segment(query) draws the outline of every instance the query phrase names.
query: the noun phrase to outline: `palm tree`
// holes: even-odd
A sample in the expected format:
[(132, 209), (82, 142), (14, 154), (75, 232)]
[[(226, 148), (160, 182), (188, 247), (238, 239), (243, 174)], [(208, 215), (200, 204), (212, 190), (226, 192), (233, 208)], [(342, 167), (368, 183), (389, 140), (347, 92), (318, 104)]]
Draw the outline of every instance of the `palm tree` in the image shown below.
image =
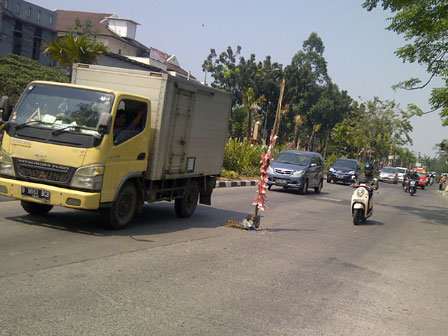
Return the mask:
[(301, 142), (299, 138), (299, 132), (300, 128), (306, 120), (306, 116), (298, 114), (294, 117), (295, 130), (294, 139), (296, 149), (300, 149), (300, 144)]
[(243, 102), (244, 106), (248, 109), (248, 116), (246, 133), (246, 137), (247, 141), (250, 141), (251, 133), (252, 116), (252, 112), (262, 106), (263, 104), (266, 100), (264, 96), (258, 97), (260, 98), (255, 99), (255, 94), (253, 89), (249, 88), (243, 95)]
[(96, 42), (85, 35), (77, 36), (74, 32), (63, 37), (58, 37), (49, 44), (46, 45), (45, 53), (49, 54), (52, 58), (71, 73), (72, 67), (74, 63), (81, 63), (92, 64), (97, 62), (100, 55), (107, 52), (108, 48), (101, 42)]

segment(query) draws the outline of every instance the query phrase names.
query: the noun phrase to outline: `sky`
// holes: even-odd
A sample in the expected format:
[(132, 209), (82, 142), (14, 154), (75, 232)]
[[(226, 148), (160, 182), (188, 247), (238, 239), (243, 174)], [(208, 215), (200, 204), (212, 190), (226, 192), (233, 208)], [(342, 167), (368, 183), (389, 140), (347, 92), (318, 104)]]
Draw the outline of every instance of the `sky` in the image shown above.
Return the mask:
[[(255, 53), (257, 61), (263, 61), (268, 54), (273, 61), (288, 66), (295, 53), (302, 49), (303, 43), (313, 31), (319, 35), (325, 46), (324, 56), (327, 62), (328, 72), (333, 82), (357, 101), (366, 101), (376, 96), (383, 100), (395, 100), (403, 110), (410, 104), (415, 104), (425, 111), (430, 111), (428, 100), (433, 87), (442, 86), (442, 82), (437, 80), (424, 89), (409, 91), (391, 89), (392, 85), (412, 77), (420, 77), (424, 83), (430, 77), (422, 66), (402, 62), (394, 53), (397, 48), (405, 44), (405, 40), (394, 32), (386, 30), (391, 14), (379, 8), (369, 13), (361, 5), (363, 0), (229, 0), (224, 1), (206, 0), (172, 0), (168, 1), (138, 0), (117, 1), (103, 0), (32, 0), (28, 1), (51, 10), (58, 9), (114, 14), (138, 22), (136, 39), (148, 47), (153, 47), (167, 53), (176, 55), (182, 68), (190, 72), (199, 80), (203, 80), (202, 64), (213, 48), (219, 54), (230, 46), (235, 50), (239, 44), (242, 48), (242, 55), (246, 58)], [(448, 137), (448, 127), (442, 127), (438, 111), (411, 120), (414, 129), (411, 135), (414, 143), (409, 148), (416, 154), (434, 156), (436, 152), (435, 145)]]

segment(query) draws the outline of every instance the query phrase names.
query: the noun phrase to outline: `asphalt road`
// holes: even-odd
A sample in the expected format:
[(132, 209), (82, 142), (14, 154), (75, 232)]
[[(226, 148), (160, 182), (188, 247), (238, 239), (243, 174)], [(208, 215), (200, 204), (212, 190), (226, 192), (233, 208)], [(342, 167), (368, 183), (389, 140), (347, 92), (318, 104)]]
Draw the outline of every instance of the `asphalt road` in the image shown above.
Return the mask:
[(268, 194), (269, 210), (263, 214), (260, 231), (252, 232), (222, 226), (228, 218), (240, 221), (253, 210), (254, 187), (226, 188), (215, 190), (212, 207), (200, 206), (191, 219), (176, 219), (172, 203), (149, 204), (128, 230), (116, 232), (103, 230), (96, 225), (99, 218), (93, 213), (54, 208), (46, 218), (38, 219), (26, 215), (17, 201), (0, 202), (0, 335), (370, 335), (448, 335), (448, 199), (437, 192), (434, 186), (411, 197), (398, 186), (381, 184), (379, 192), (374, 196), (375, 214), (365, 225), (353, 226), (349, 209), (352, 187), (325, 183), (322, 194), (299, 195), (274, 187)]

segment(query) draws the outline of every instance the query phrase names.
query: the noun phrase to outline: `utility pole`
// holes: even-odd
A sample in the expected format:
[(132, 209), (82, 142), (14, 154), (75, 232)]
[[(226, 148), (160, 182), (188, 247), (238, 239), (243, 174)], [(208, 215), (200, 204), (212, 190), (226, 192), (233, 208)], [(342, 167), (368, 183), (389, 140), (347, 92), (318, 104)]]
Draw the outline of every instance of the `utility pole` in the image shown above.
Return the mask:
[(281, 116), (281, 110), (282, 102), (285, 86), (286, 81), (285, 78), (283, 78), (281, 83), (280, 94), (277, 108), (276, 115), (273, 128), (271, 134), (271, 139), (276, 135), (278, 134)]

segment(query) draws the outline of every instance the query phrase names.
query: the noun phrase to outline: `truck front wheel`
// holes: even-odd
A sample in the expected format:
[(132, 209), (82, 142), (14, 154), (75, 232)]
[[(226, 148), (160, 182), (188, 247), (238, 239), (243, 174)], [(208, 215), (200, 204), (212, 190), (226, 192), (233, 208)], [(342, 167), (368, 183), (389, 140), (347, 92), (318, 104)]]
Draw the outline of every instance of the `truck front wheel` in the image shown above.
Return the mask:
[(130, 182), (126, 182), (120, 190), (116, 200), (113, 202), (112, 207), (105, 210), (106, 220), (109, 228), (116, 230), (120, 230), (125, 228), (134, 216), (136, 210), (137, 200), (137, 191), (134, 183)]
[(184, 192), (183, 198), (175, 199), (175, 211), (177, 216), (181, 218), (187, 218), (192, 216), (196, 208), (198, 202), (199, 192), (199, 188), (196, 180), (192, 180), (186, 188)]
[(43, 216), (47, 214), (53, 207), (54, 206), (46, 204), (31, 202), (23, 200), (22, 199), (21, 204), (24, 210), (28, 213), (34, 216)]

